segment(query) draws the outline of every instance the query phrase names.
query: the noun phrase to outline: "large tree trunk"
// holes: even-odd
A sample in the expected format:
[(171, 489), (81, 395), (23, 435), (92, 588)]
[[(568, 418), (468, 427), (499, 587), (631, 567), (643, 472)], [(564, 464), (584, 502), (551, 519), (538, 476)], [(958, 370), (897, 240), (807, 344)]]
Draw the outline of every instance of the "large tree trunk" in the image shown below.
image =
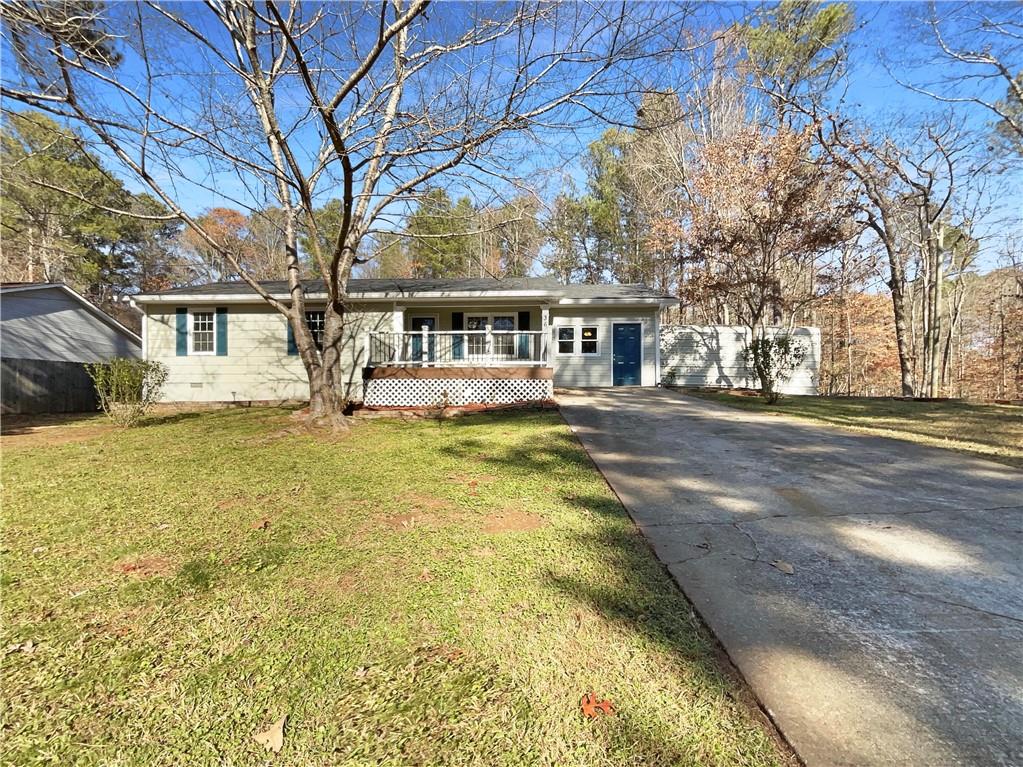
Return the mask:
[(309, 389), (309, 404), (308, 417), (313, 423), (337, 430), (348, 429), (348, 424), (344, 411), (347, 403), (341, 395), (343, 379), (340, 354), (343, 323), (343, 318), (328, 305), (325, 310), (325, 322), (322, 351), (316, 348), (315, 341), (305, 322), (304, 309), (289, 316), (296, 345), (307, 374)]
[(910, 348), (910, 336), (911, 330), (908, 322), (905, 299), (905, 278), (903, 266), (899, 256), (892, 245), (885, 243), (889, 261), (890, 273), (889, 287), (892, 295), (894, 320), (901, 379), (901, 390), (903, 396), (912, 397), (915, 393), (912, 359)]

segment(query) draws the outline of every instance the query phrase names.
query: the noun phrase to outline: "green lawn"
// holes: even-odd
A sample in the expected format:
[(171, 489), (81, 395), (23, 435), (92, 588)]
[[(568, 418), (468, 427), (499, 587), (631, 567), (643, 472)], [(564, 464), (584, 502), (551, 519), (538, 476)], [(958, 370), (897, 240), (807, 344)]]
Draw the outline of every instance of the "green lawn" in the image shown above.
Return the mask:
[(927, 402), (881, 398), (810, 397), (806, 396), (786, 397), (774, 406), (766, 404), (761, 397), (737, 393), (688, 390), (686, 393), (720, 402), (733, 407), (760, 412), (771, 412), (819, 421), (869, 433), (952, 449), (968, 454), (1023, 468), (1023, 406), (970, 403), (955, 401)]
[[(135, 430), (116, 431), (94, 419), (3, 439), (3, 691), (1, 709), (4, 764), (203, 765), (407, 765), (756, 765), (788, 763), (740, 686), (723, 670), (711, 640), (556, 412), (472, 416), (449, 421), (359, 422), (350, 435), (330, 442), (302, 433), (281, 410), (229, 410), (164, 417)], [(579, 700), (589, 690), (614, 701), (618, 714), (589, 721), (580, 715)], [(268, 756), (252, 736), (287, 714), (283, 751)]]

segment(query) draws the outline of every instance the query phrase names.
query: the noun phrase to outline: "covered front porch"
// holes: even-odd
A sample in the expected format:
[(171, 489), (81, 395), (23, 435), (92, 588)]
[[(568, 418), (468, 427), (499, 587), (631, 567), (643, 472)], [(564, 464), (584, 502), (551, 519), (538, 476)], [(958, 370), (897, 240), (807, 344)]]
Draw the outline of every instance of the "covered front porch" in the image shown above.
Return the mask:
[(549, 361), (549, 310), (547, 305), (459, 305), (394, 307), (393, 329), (369, 331), (364, 335), (364, 402), (369, 407), (406, 407), (415, 408), (548, 401), (553, 399), (553, 369)]
[(364, 337), (364, 357), (367, 367), (398, 366), (425, 367), (548, 366), (549, 309), (545, 306), (524, 307), (464, 306), (455, 307), (436, 306), (408, 308), (396, 307), (393, 316), (393, 328), (387, 331), (370, 331)]

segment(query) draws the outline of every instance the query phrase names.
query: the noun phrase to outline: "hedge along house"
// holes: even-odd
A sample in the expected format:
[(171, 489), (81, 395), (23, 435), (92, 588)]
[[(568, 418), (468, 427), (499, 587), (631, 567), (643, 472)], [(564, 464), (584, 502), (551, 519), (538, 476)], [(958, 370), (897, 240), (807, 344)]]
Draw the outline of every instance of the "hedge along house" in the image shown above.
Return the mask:
[[(349, 282), (347, 323), (342, 343), (346, 398), (373, 407), (419, 407), (439, 405), (495, 404), (552, 399), (554, 387), (653, 386), (659, 381), (659, 312), (678, 301), (639, 285), (563, 285), (550, 278), (511, 278), (507, 279), (354, 279)], [(307, 378), (287, 320), (241, 282), (227, 282), (140, 295), (133, 299), (144, 313), (143, 340), (145, 358), (162, 362), (170, 369), (164, 397), (165, 401), (216, 402), (308, 400)], [(326, 295), (322, 282), (306, 282), (307, 322), (315, 337), (321, 336)], [(263, 286), (278, 299), (289, 300), (286, 282), (263, 282)]]

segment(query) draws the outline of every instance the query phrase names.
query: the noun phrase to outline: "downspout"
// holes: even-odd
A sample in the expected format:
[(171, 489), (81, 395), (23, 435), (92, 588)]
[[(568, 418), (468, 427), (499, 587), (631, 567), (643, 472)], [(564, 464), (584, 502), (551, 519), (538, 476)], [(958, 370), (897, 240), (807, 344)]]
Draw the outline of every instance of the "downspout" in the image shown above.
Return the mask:
[(661, 338), (660, 323), (661, 307), (654, 314), (654, 338), (655, 350), (654, 363), (655, 369), (654, 386), (658, 388), (661, 384)]

